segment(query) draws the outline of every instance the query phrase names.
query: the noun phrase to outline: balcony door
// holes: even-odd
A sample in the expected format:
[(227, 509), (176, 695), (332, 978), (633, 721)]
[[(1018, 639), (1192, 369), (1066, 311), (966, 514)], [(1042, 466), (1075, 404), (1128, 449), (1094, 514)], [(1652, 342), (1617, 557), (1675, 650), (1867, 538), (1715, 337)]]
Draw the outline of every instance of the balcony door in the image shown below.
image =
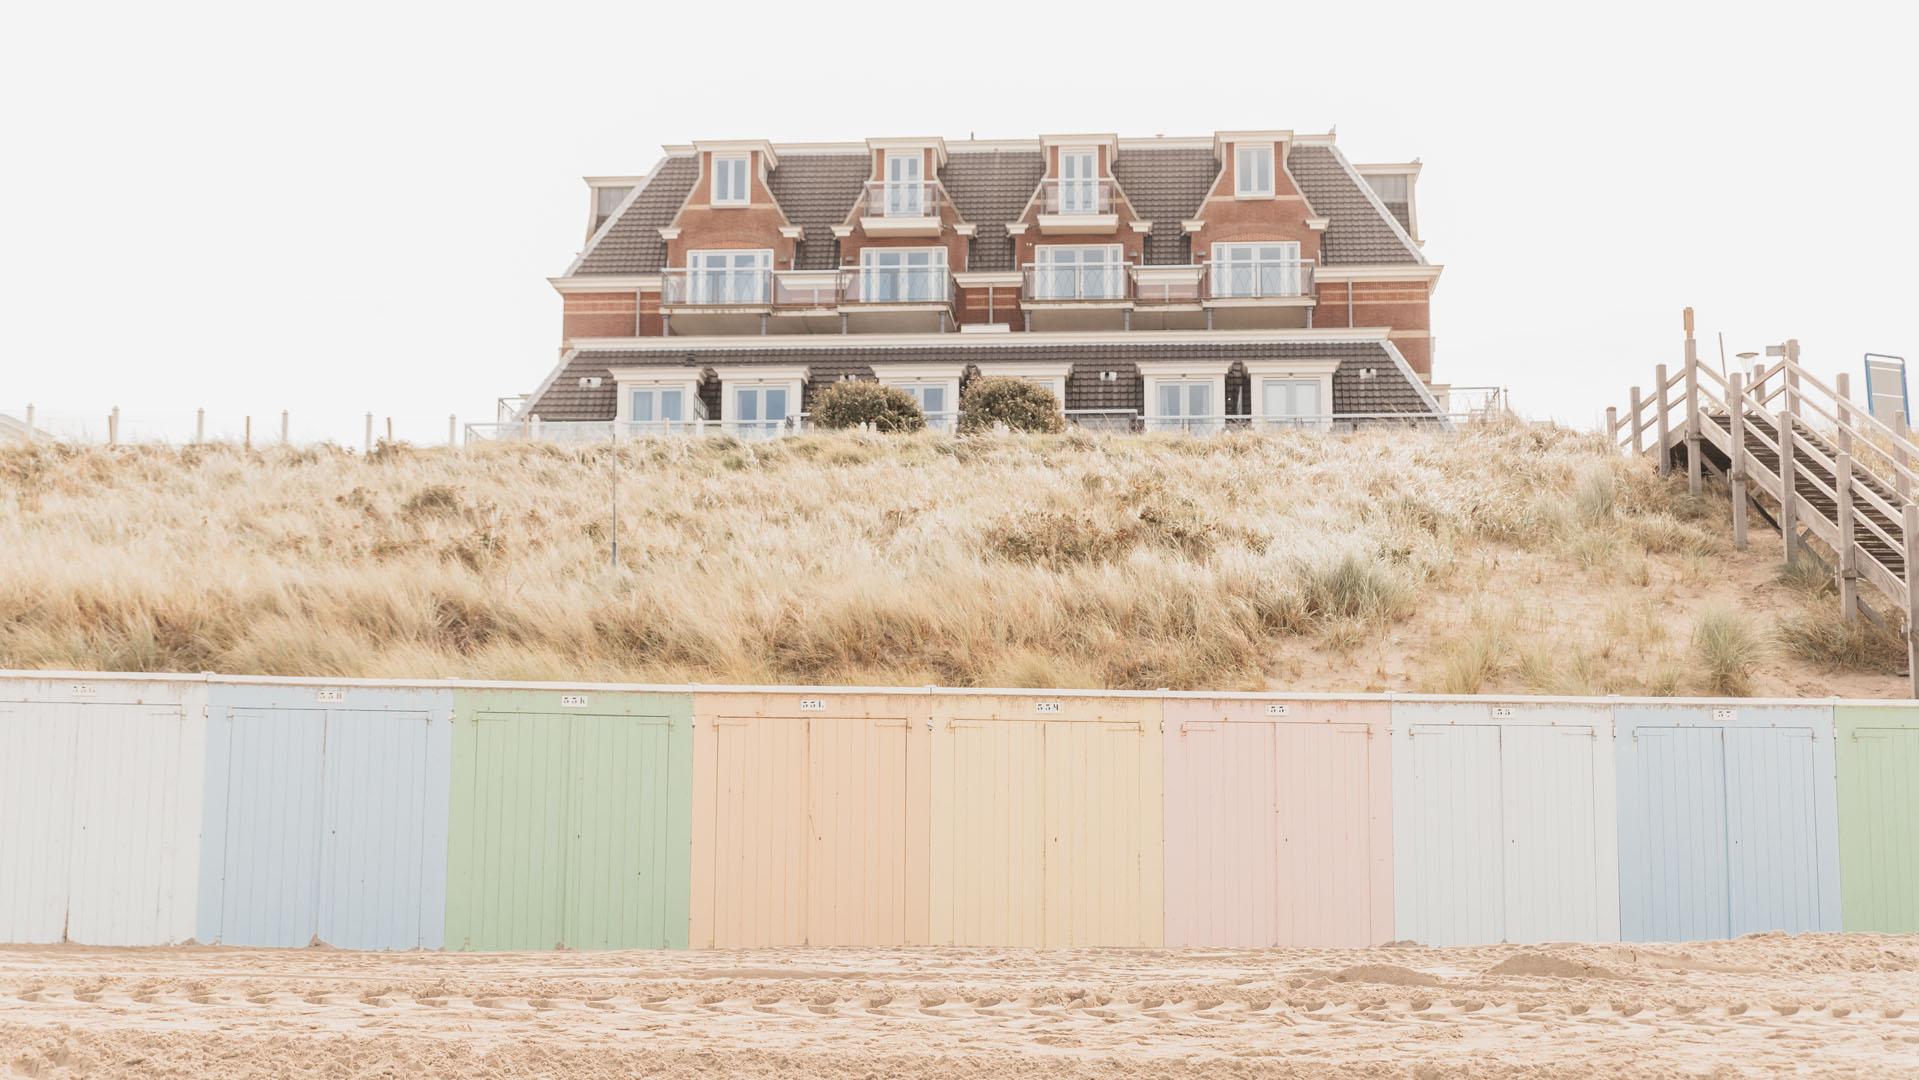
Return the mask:
[(861, 252), (862, 269), (859, 299), (867, 303), (920, 303), (944, 301), (947, 297), (947, 251), (943, 248), (891, 248), (887, 249), (867, 249)]
[(1098, 245), (1080, 246), (1050, 245), (1037, 248), (1033, 299), (1049, 300), (1098, 299), (1123, 299), (1124, 293), (1123, 248), (1119, 245)]
[(1213, 379), (1159, 379), (1155, 386), (1156, 416), (1159, 427), (1175, 430), (1183, 429), (1192, 430), (1209, 423), (1217, 427), (1219, 418), (1214, 397), (1215, 383)]
[(1261, 380), (1261, 419), (1268, 423), (1284, 426), (1307, 426), (1326, 414), (1322, 383), (1320, 379), (1281, 379), (1269, 378)]
[(784, 430), (790, 406), (789, 387), (785, 384), (749, 385), (731, 387), (730, 395), (733, 409), (726, 428), (737, 436), (748, 438), (776, 436)]
[(925, 215), (925, 186), (923, 180), (923, 158), (919, 152), (906, 153), (890, 153), (886, 154), (885, 217), (920, 217)]
[(768, 302), (772, 252), (763, 250), (692, 251), (688, 253), (689, 302), (697, 304), (763, 304)]
[(683, 387), (633, 387), (629, 400), (629, 421), (637, 425), (656, 426), (669, 431), (687, 420), (687, 390)]
[(1211, 272), (1211, 293), (1217, 298), (1251, 298), (1299, 296), (1302, 292), (1300, 245), (1296, 242), (1214, 244)]
[(1098, 200), (1097, 151), (1092, 149), (1080, 150), (1064, 150), (1060, 151), (1060, 214), (1091, 214), (1099, 212)]

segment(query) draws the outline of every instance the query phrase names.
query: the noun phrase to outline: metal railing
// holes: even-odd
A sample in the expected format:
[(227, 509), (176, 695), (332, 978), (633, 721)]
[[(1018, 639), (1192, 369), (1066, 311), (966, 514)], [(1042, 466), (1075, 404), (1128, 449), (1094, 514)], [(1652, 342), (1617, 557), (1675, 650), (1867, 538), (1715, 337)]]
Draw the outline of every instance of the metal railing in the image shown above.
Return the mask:
[(864, 216), (876, 217), (918, 219), (939, 217), (945, 198), (942, 186), (936, 181), (868, 181), (864, 189)]
[(1117, 187), (1112, 179), (1055, 179), (1042, 181), (1040, 193), (1041, 213), (1049, 215), (1098, 215), (1115, 213)]
[(1129, 266), (1120, 263), (1104, 264), (1052, 264), (1030, 263), (1023, 268), (1023, 296), (1025, 300), (1049, 302), (1124, 300), (1130, 298), (1132, 277)]
[(1207, 292), (1212, 299), (1249, 299), (1306, 297), (1314, 294), (1314, 264), (1309, 260), (1288, 261), (1234, 261), (1214, 262), (1207, 267)]
[(661, 302), (663, 306), (720, 307), (763, 307), (771, 305), (772, 271), (764, 269), (665, 268), (661, 272)]
[(1462, 423), (1488, 419), (1488, 414), (1409, 412), (1339, 413), (1309, 416), (1259, 417), (1237, 414), (1171, 417), (1148, 417), (1135, 410), (1064, 410), (1069, 423), (1086, 430), (1119, 433), (1167, 433), (1203, 436), (1251, 432), (1304, 431), (1334, 434), (1386, 427), (1401, 429), (1451, 429)]

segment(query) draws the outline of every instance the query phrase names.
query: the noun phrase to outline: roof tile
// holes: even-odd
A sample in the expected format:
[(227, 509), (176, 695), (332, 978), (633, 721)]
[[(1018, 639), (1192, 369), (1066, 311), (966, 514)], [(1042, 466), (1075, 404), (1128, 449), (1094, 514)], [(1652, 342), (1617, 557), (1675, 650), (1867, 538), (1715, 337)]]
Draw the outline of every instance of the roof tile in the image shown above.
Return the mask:
[(1287, 158), (1288, 169), (1315, 212), (1329, 221), (1321, 249), (1321, 261), (1325, 264), (1418, 264), (1423, 261), (1415, 249), (1409, 247), (1331, 146), (1294, 146)]
[(670, 225), (697, 179), (698, 163), (694, 156), (668, 157), (653, 171), (638, 194), (581, 261), (574, 273), (579, 275), (610, 274), (623, 275), (657, 273), (664, 265), (667, 245), (657, 230)]

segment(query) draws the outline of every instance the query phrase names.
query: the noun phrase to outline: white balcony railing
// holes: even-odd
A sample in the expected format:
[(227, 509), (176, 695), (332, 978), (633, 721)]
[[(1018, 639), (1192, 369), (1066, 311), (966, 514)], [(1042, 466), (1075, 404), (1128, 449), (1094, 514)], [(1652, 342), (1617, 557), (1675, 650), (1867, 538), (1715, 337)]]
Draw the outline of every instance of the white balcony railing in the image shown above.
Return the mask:
[(1103, 215), (1116, 213), (1116, 184), (1110, 179), (1056, 179), (1043, 181), (1041, 187), (1041, 213), (1049, 215)]
[(1305, 297), (1314, 295), (1314, 267), (1311, 261), (1227, 261), (1213, 263), (1208, 267), (1207, 284), (1209, 297), (1213, 299), (1245, 299)]
[(668, 268), (661, 271), (661, 302), (663, 306), (716, 307), (764, 307), (771, 303), (772, 271), (764, 269), (742, 269)]
[(1122, 264), (1048, 264), (1032, 263), (1024, 267), (1024, 298), (1033, 301), (1110, 301), (1128, 299), (1131, 279), (1128, 267)]
[(870, 181), (865, 184), (864, 215), (870, 217), (897, 218), (936, 218), (940, 216), (944, 198), (943, 189), (937, 181)]

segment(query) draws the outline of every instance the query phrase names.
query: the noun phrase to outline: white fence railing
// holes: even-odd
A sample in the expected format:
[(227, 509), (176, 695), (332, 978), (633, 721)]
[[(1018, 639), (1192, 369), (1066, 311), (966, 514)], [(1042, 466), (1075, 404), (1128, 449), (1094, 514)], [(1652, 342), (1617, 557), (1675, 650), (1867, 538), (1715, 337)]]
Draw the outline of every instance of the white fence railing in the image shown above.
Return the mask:
[[(108, 409), (92, 413), (49, 411), (29, 403), (20, 414), (0, 414), (0, 444), (13, 440), (78, 445), (164, 445), (231, 444), (257, 448), (271, 445), (360, 447), (368, 452), (381, 442), (428, 446), (459, 446), (463, 432), (456, 414), (431, 417), (343, 413), (301, 412), (283, 409), (254, 413), (203, 409), (168, 411)], [(502, 418), (510, 417), (511, 399), (502, 399), (498, 406)]]

